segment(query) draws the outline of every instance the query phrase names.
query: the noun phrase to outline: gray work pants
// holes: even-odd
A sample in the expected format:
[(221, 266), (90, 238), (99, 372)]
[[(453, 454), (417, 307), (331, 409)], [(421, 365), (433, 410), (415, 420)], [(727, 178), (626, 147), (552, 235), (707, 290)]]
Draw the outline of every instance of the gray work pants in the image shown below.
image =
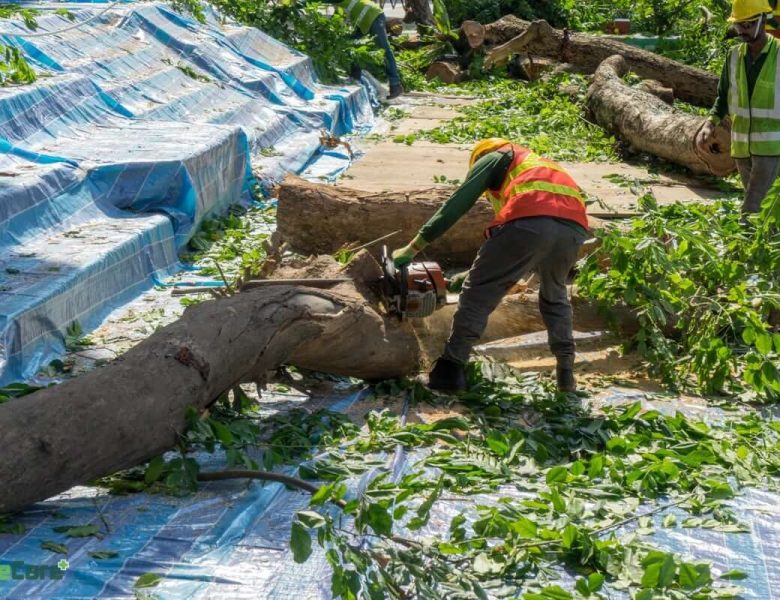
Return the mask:
[(489, 316), (509, 289), (522, 278), (535, 269), (540, 277), (539, 308), (548, 333), (548, 339), (551, 351), (560, 361), (573, 360), (575, 352), (572, 330), (572, 310), (567, 293), (566, 280), (586, 236), (570, 226), (550, 217), (516, 219), (494, 230), (492, 235), (482, 246), (465, 280), (452, 326), (451, 333), (443, 354), (445, 358), (462, 364), (467, 362), (470, 352), (485, 330)]
[(777, 177), (780, 166), (780, 156), (752, 156), (748, 158), (736, 158), (735, 161), (745, 190), (745, 194), (742, 209), (742, 213), (756, 213), (760, 211), (761, 204)]

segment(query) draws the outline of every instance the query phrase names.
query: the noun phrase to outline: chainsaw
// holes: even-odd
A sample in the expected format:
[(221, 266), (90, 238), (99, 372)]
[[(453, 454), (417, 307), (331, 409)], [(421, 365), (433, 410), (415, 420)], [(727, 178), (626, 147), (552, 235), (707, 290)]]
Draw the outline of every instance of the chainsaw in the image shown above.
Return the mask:
[(395, 315), (402, 321), (408, 318), (422, 318), (431, 315), (434, 311), (447, 303), (447, 291), (443, 271), (437, 262), (413, 262), (398, 269), (394, 265), (392, 258), (388, 255), (387, 247), (383, 246), (381, 258), (382, 276), (380, 283), (381, 298), (389, 314)]

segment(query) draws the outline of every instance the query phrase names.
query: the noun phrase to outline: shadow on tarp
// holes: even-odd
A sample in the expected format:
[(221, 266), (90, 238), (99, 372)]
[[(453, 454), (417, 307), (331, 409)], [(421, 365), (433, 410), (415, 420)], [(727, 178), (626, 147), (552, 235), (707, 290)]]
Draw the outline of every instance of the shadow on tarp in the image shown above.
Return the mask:
[(109, 2), (69, 3), (73, 21), (50, 10), (58, 4), (27, 3), (41, 9), (34, 34), (19, 20), (0, 21), (0, 43), (20, 48), (41, 77), (34, 85), (0, 88), (0, 367), (0, 384), (31, 377), (43, 366), (63, 352), (64, 330), (76, 320), (86, 332), (111, 311), (181, 267), (176, 256), (205, 218), (224, 211), (230, 204), (249, 202), (254, 185), (264, 189), (287, 173), (306, 170), (309, 177), (331, 179), (349, 164), (349, 158), (331, 156), (319, 167), (321, 129), (339, 135), (371, 124), (372, 114), (365, 89), (323, 86), (316, 82), (310, 58), (256, 30), (224, 21), (209, 7), (205, 25), (175, 12), (163, 3), (122, 3), (107, 10)]

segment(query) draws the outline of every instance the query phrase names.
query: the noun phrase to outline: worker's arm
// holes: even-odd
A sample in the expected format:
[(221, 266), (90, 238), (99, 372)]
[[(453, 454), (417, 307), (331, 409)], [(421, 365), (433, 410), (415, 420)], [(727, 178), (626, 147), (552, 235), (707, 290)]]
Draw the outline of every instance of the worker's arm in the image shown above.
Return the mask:
[(729, 63), (728, 58), (724, 63), (718, 85), (717, 97), (713, 106), (710, 111), (709, 116), (710, 120), (715, 124), (719, 123), (729, 112), (728, 101), (728, 95), (730, 83)]
[(464, 182), (460, 186), (429, 220), (421, 227), (417, 235), (408, 245), (396, 250), (393, 254), (393, 259), (398, 267), (408, 264), (419, 251), (449, 230), (476, 202), (483, 193), (489, 188), (497, 189), (501, 186), (508, 167), (512, 160), (512, 152), (493, 151), (487, 154), (479, 159), (469, 171)]
[(711, 143), (717, 125), (729, 112), (728, 99), (730, 81), (729, 64), (728, 58), (724, 63), (719, 81), (717, 97), (709, 113), (708, 119), (701, 128), (696, 136), (696, 143), (700, 150), (705, 151)]

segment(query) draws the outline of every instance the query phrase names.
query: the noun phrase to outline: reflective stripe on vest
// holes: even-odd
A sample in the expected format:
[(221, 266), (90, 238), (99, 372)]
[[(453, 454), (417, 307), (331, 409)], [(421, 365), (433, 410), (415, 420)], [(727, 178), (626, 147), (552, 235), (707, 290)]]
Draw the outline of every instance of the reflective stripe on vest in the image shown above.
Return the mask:
[(745, 60), (748, 44), (740, 44), (732, 49), (729, 60), (729, 93), (728, 97), (729, 111), (732, 120), (731, 155), (737, 158), (745, 158), (751, 155), (780, 155), (780, 78), (777, 71), (778, 41), (772, 37), (768, 37), (767, 56), (755, 84), (752, 96), (748, 99), (748, 90)]
[(503, 184), (498, 192), (487, 190), (486, 195), (496, 213), (496, 217), (489, 227), (493, 227), (519, 218), (539, 216), (547, 216), (571, 220), (588, 229), (585, 201), (579, 188), (569, 174), (558, 164), (519, 146), (511, 145), (515, 156), (507, 171)]
[(347, 18), (354, 26), (358, 27), (364, 35), (368, 33), (375, 20), (382, 14), (382, 10), (378, 6), (367, 0), (344, 0), (337, 5), (343, 10)]

